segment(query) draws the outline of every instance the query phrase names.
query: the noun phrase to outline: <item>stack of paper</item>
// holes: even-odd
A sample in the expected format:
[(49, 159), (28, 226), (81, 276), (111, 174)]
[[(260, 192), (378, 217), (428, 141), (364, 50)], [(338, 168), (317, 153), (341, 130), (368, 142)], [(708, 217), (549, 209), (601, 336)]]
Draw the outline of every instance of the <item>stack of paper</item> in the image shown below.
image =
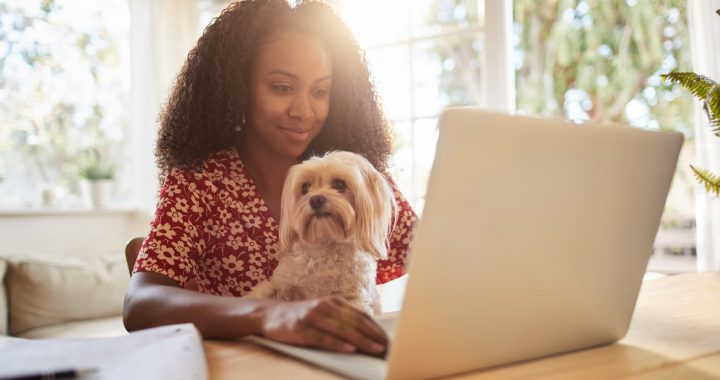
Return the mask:
[(207, 380), (207, 366), (200, 334), (192, 324), (178, 324), (139, 331), (124, 336), (109, 338), (28, 340), (11, 338), (0, 340), (0, 378), (21, 375), (45, 373), (68, 369), (93, 369), (94, 371), (83, 379), (123, 380), (136, 379)]

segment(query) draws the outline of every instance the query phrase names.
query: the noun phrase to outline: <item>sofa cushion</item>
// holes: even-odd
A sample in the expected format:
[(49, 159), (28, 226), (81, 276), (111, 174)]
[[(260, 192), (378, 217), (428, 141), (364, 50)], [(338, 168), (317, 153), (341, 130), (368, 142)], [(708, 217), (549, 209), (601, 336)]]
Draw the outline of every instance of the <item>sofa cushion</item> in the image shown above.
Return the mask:
[(97, 338), (118, 336), (128, 334), (123, 325), (122, 316), (117, 316), (64, 323), (36, 328), (27, 330), (16, 337), (29, 339), (82, 338)]
[(123, 299), (129, 279), (125, 262), (121, 255), (110, 258), (88, 258), (57, 256), (35, 256), (29, 257), (9, 257), (5, 284), (8, 292), (9, 320), (9, 335), (17, 335), (31, 329), (74, 321), (122, 315)]
[(6, 335), (8, 332), (8, 307), (7, 303), (6, 290), (4, 284), (4, 280), (6, 271), (7, 263), (4, 258), (0, 257), (0, 335)]

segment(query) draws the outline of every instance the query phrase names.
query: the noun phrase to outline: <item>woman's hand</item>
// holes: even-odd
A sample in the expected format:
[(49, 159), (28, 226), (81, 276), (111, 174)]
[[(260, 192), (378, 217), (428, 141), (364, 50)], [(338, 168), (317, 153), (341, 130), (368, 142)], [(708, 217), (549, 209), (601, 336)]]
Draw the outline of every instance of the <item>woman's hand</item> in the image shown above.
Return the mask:
[(314, 347), (328, 350), (348, 353), (358, 351), (377, 356), (381, 355), (385, 352), (387, 344), (387, 336), (372, 318), (356, 308), (340, 297), (327, 297), (318, 299), (290, 302), (278, 302), (268, 306), (265, 311), (261, 326), (262, 335), (270, 339), (295, 345)]

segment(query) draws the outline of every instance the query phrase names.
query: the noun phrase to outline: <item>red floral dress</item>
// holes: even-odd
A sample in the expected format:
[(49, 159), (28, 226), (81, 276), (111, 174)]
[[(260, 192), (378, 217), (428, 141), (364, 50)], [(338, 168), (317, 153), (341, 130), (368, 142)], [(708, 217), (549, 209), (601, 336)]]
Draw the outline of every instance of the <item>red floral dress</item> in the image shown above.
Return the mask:
[[(235, 150), (231, 149), (216, 153), (204, 163), (202, 170), (196, 172), (173, 170), (169, 172), (161, 189), (159, 199), (149, 235), (144, 240), (133, 271), (148, 271), (162, 274), (176, 281), (183, 286), (194, 279), (200, 292), (226, 296), (242, 296), (252, 289), (255, 284), (270, 277), (277, 265), (276, 255), (278, 250), (278, 224), (269, 211)], [(399, 208), (398, 220), (390, 237), (389, 258), (378, 263), (377, 283), (384, 283), (404, 274), (407, 253), (417, 219), (413, 210), (393, 184)]]

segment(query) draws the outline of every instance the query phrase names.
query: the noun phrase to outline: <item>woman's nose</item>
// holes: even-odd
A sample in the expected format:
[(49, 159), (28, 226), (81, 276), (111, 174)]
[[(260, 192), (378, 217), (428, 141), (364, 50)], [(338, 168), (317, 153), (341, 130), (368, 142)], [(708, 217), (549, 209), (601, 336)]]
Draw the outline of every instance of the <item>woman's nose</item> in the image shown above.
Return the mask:
[(308, 119), (313, 115), (313, 111), (309, 99), (304, 95), (298, 94), (293, 100), (290, 106), (289, 113), (290, 117), (302, 120)]

